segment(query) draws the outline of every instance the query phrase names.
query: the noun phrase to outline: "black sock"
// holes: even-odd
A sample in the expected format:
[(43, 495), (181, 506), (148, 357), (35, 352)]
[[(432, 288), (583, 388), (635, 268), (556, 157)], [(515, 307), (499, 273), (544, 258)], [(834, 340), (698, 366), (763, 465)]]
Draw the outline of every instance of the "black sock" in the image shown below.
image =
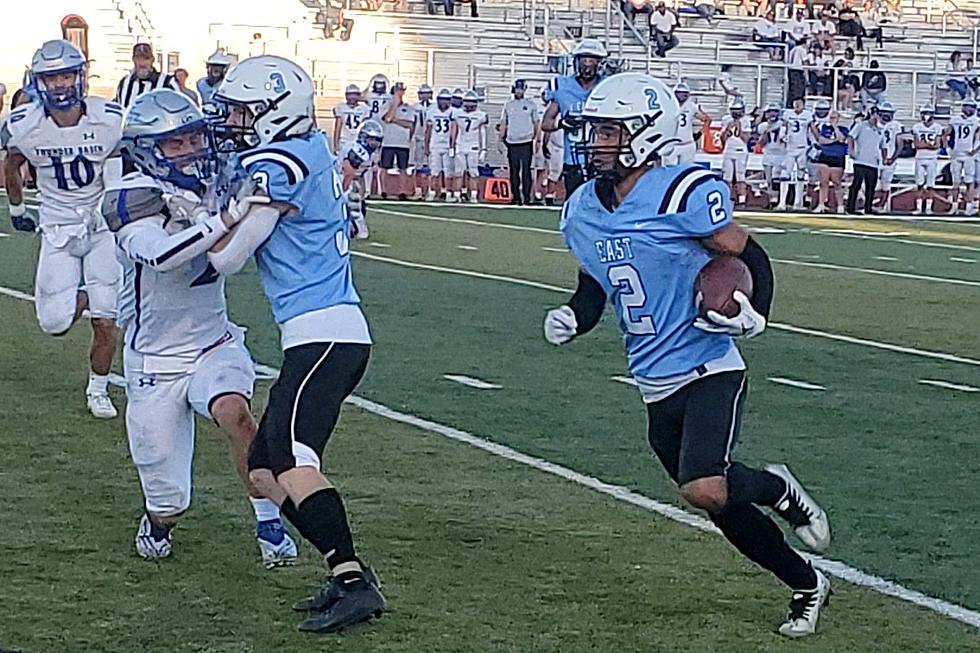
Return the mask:
[(345, 509), (339, 493), (333, 488), (326, 488), (318, 491), (304, 499), (295, 510), (295, 518), (289, 516), (289, 512), (284, 511), (297, 528), (302, 536), (314, 545), (324, 556), (328, 566), (332, 569), (341, 563), (357, 561), (349, 525)]
[(753, 504), (770, 507), (774, 506), (782, 499), (786, 492), (786, 484), (783, 479), (769, 472), (752, 468), (740, 463), (734, 462), (729, 467), (727, 474), (728, 483), (729, 503), (738, 505)]
[(779, 527), (756, 506), (749, 504), (733, 504), (729, 503), (721, 512), (709, 515), (728, 540), (746, 557), (773, 574), (792, 589), (809, 590), (815, 588), (817, 582), (815, 573), (809, 563), (787, 544)]

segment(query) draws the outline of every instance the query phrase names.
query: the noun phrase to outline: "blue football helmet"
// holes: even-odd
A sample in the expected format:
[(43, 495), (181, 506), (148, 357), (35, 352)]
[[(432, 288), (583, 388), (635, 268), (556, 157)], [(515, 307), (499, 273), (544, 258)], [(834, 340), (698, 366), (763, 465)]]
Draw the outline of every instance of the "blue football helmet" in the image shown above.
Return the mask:
[[(30, 71), (30, 86), (47, 109), (62, 111), (69, 109), (80, 103), (87, 93), (87, 62), (81, 51), (71, 43), (65, 40), (52, 40), (44, 43), (33, 55)], [(74, 81), (69, 84), (55, 84), (53, 77), (66, 73), (74, 73)]]
[(371, 154), (380, 149), (383, 143), (384, 132), (383, 127), (377, 120), (369, 120), (364, 122), (358, 131), (357, 136), (357, 142)]
[[(196, 191), (218, 171), (218, 160), (212, 131), (208, 120), (186, 95), (168, 89), (159, 89), (139, 96), (127, 112), (121, 141), (122, 149), (133, 161), (141, 172), (156, 179), (171, 183), (181, 188)], [(195, 149), (175, 157), (167, 157), (161, 147), (163, 140), (179, 136), (190, 136)]]

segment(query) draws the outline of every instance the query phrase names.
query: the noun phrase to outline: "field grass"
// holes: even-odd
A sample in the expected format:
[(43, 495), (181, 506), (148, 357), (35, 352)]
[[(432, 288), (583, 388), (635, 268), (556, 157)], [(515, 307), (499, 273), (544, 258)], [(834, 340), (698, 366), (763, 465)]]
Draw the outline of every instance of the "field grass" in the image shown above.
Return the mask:
[[(350, 651), (980, 651), (976, 629), (839, 580), (818, 637), (790, 643), (773, 634), (788, 596), (773, 580), (740, 560), (719, 537), (690, 529), (551, 476), (350, 406), (326, 455), (327, 472), (343, 488), (363, 555), (381, 570), (392, 611), (373, 628), (348, 636), (315, 640), (300, 635), (287, 605), (315, 586), (322, 572), (308, 546), (297, 569), (270, 574), (259, 569), (247, 507), (218, 433), (201, 421), (195, 507), (175, 536), (175, 556), (161, 564), (142, 563), (131, 550), (141, 502), (121, 422), (95, 422), (84, 411), (86, 327), (56, 341), (38, 333), (30, 303), (0, 296), (0, 392), (7, 407), (0, 437), (7, 463), (0, 465), (0, 552), (0, 645), (20, 646), (29, 653), (73, 651), (295, 651), (311, 647)], [(559, 288), (573, 284), (575, 263), (562, 249), (555, 212), (383, 205), (371, 211), (372, 240), (356, 244), (355, 275), (377, 343), (371, 366), (358, 394), (391, 408), (446, 424), (662, 500), (675, 501), (672, 487), (647, 450), (643, 409), (634, 389), (610, 379), (627, 372), (616, 327), (608, 316), (596, 331), (565, 349), (550, 348), (539, 335), (543, 311), (563, 300), (562, 292), (518, 283), (524, 280)], [(831, 557), (937, 597), (980, 609), (980, 569), (973, 563), (980, 534), (976, 394), (922, 385), (923, 379), (980, 387), (980, 367), (774, 328), (745, 347), (752, 386), (739, 454), (750, 462), (787, 461), (830, 512), (836, 535)], [(978, 359), (980, 265), (951, 259), (980, 260), (970, 225), (847, 223), (847, 228), (886, 239), (829, 232), (809, 219), (748, 221), (775, 260), (779, 286), (774, 320), (779, 324)], [(245, 325), (255, 359), (273, 366), (279, 362), (277, 335), (252, 270), (230, 280), (229, 297), (233, 318)], [(20, 234), (0, 239), (0, 286), (30, 292), (37, 242)], [(500, 390), (477, 390), (445, 380), (445, 374), (466, 374), (500, 385)], [(774, 384), (768, 377), (786, 377), (827, 387), (819, 393)], [(877, 270), (936, 279), (884, 277)]]

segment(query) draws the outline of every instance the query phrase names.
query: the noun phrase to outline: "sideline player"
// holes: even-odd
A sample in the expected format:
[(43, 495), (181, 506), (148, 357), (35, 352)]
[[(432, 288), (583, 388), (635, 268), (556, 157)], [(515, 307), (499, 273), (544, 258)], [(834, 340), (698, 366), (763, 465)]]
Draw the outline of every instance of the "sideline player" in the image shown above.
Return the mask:
[[(579, 147), (593, 181), (586, 183), (567, 201), (559, 224), (566, 243), (580, 264), (577, 289), (566, 305), (548, 311), (544, 324), (545, 337), (551, 344), (562, 345), (596, 327), (607, 299), (613, 304), (624, 335), (630, 369), (649, 413), (649, 443), (687, 502), (704, 511), (740, 553), (770, 572), (792, 589), (789, 615), (778, 631), (786, 637), (802, 637), (813, 633), (830, 588), (827, 578), (787, 544), (777, 524), (759, 508), (769, 508), (790, 524), (807, 547), (822, 552), (831, 542), (827, 517), (784, 464), (756, 469), (731, 459), (746, 394), (745, 364), (732, 338), (757, 336), (765, 330), (773, 292), (773, 274), (767, 253), (746, 231), (733, 223), (728, 187), (709, 171), (695, 165), (661, 166), (659, 152), (676, 141), (678, 106), (668, 86), (642, 73), (622, 73), (602, 81), (585, 104), (583, 115), (590, 125), (590, 139)], [(700, 319), (692, 297), (696, 276), (715, 254), (735, 255), (750, 269), (755, 287), (752, 299), (736, 291), (740, 312), (731, 319), (712, 312)]]
[(785, 134), (785, 126), (780, 117), (781, 110), (778, 104), (771, 103), (766, 106), (756, 127), (756, 131), (762, 143), (763, 155), (763, 167), (768, 197), (767, 208), (772, 206), (773, 197), (778, 196), (781, 184), (781, 173), (787, 150)]
[(674, 87), (673, 92), (679, 105), (678, 143), (673, 150), (665, 155), (665, 164), (670, 165), (694, 163), (697, 151), (697, 145), (694, 138), (694, 122), (698, 122), (702, 131), (707, 130), (711, 122), (710, 116), (704, 112), (699, 103), (691, 97), (691, 91), (687, 84), (679, 83)]
[(145, 503), (135, 542), (138, 555), (152, 561), (172, 554), (172, 529), (190, 508), (196, 413), (215, 422), (228, 438), (235, 467), (250, 492), (262, 562), (267, 569), (295, 564), (298, 549), (283, 527), (277, 503), (250, 487), (247, 458), (257, 427), (249, 409), (254, 385), (254, 363), (244, 343), (244, 331), (228, 320), (224, 279), (210, 264), (206, 255), (254, 202), (269, 202), (265, 197), (232, 198), (227, 212), (210, 211), (201, 203), (207, 184), (214, 186), (217, 158), (205, 117), (186, 96), (168, 89), (141, 94), (127, 112), (121, 146), (139, 170), (128, 174), (107, 189), (101, 208), (127, 266), (120, 323), (125, 327), (124, 365), (127, 388), (126, 425), (132, 459), (138, 470)]
[(805, 108), (805, 99), (799, 97), (793, 101), (793, 108), (784, 110), (782, 117), (786, 142), (786, 151), (779, 177), (782, 181), (779, 192), (779, 201), (776, 211), (785, 211), (789, 188), (791, 181), (794, 188), (793, 208), (799, 211), (803, 207), (808, 177), (807, 156), (809, 132), (809, 125), (813, 118), (811, 112)]
[(333, 151), (339, 153), (345, 148), (356, 141), (358, 131), (363, 123), (367, 120), (370, 112), (369, 106), (362, 101), (360, 88), (352, 83), (345, 88), (345, 102), (337, 104), (333, 110), (335, 120), (333, 135)]
[(450, 181), (454, 174), (454, 164), (455, 154), (452, 150), (452, 143), (455, 139), (457, 124), (454, 119), (456, 110), (451, 107), (451, 93), (446, 89), (441, 89), (436, 96), (436, 106), (428, 111), (427, 115), (424, 140), (425, 144), (424, 157), (428, 160), (431, 173), (429, 190), (425, 201), (433, 201), (445, 191), (445, 201), (450, 202), (454, 201)]
[(124, 110), (116, 103), (87, 95), (87, 63), (81, 51), (68, 41), (56, 40), (45, 42), (33, 55), (30, 73), (31, 84), (40, 100), (14, 109), (0, 129), (0, 144), (7, 152), (4, 172), (11, 219), (15, 230), (33, 233), (37, 227), (24, 208), (21, 168), (26, 161), (35, 167), (40, 204), (39, 215), (41, 242), (35, 282), (35, 309), (41, 331), (52, 336), (64, 335), (87, 309), (91, 318), (93, 336), (89, 354), (90, 370), (86, 396), (89, 411), (97, 418), (114, 418), (118, 414), (108, 394), (108, 378), (116, 346), (116, 309), (121, 270), (115, 255), (114, 240), (97, 208), (103, 189), (103, 168), (118, 146)]
[(468, 198), (470, 203), (477, 203), (479, 198), (479, 166), (486, 161), (488, 115), (483, 111), (478, 109), (479, 97), (475, 90), (469, 90), (464, 95), (462, 109), (456, 112), (454, 117), (456, 138), (454, 147), (455, 153), (453, 186), (455, 201), (463, 201), (464, 184), (463, 175), (467, 177)]
[[(535, 198), (537, 202), (543, 201), (546, 206), (554, 206), (563, 172), (564, 138), (564, 131), (560, 128), (548, 133), (539, 128), (538, 141), (533, 163), (537, 174), (535, 182)], [(546, 86), (540, 94), (542, 102), (539, 113), (543, 115), (549, 103), (549, 92)]]
[(415, 114), (415, 123), (413, 133), (413, 159), (415, 186), (414, 194), (412, 199), (422, 199), (427, 194), (429, 187), (429, 179), (431, 172), (428, 161), (425, 155), (425, 135), (427, 115), (432, 105), (433, 95), (433, 88), (427, 84), (422, 84), (417, 91), (418, 101), (413, 107)]
[(366, 191), (373, 160), (382, 147), (384, 140), (384, 130), (381, 124), (373, 120), (368, 120), (362, 126), (357, 135), (356, 142), (350, 144), (341, 151), (338, 159), (342, 181), (342, 187), (347, 196), (349, 216), (351, 223), (351, 237), (357, 239), (368, 239), (369, 233), (366, 218)]
[(885, 148), (885, 158), (883, 159), (878, 188), (884, 195), (881, 205), (886, 212), (892, 212), (891, 197), (892, 183), (896, 168), (896, 161), (903, 148), (904, 142), (902, 137), (904, 130), (902, 123), (895, 119), (895, 108), (891, 103), (886, 101), (879, 105), (877, 109)]
[[(956, 214), (959, 209), (961, 193), (965, 195), (966, 203), (966, 213), (970, 215), (976, 213), (975, 194), (976, 153), (978, 122), (976, 101), (972, 98), (966, 98), (961, 105), (961, 114), (950, 119), (945, 136), (946, 142), (952, 144), (950, 155), (951, 159), (950, 167), (952, 187), (950, 212)], [(965, 193), (960, 192), (965, 186)]]
[(723, 144), (722, 177), (728, 183), (731, 190), (737, 197), (739, 206), (744, 206), (746, 201), (746, 176), (748, 156), (748, 144), (752, 131), (752, 122), (750, 117), (745, 114), (745, 103), (741, 97), (736, 97), (732, 102), (730, 108), (730, 115), (724, 116), (721, 123), (721, 139)]
[(916, 151), (915, 158), (916, 206), (915, 215), (932, 215), (933, 201), (936, 196), (935, 188), (938, 171), (938, 151), (943, 144), (943, 127), (934, 120), (935, 110), (932, 105), (923, 105), (920, 110), (921, 121), (913, 127), (914, 146)]
[(214, 96), (225, 118), (214, 127), (236, 141), (243, 166), (271, 200), (272, 215), (251, 211), (224, 243), (222, 250), (208, 255), (217, 272), (238, 272), (253, 252), (264, 289), (279, 327), (284, 357), (280, 375), (270, 391), (269, 400), (248, 460), (252, 482), (268, 497), (279, 487), (288, 495), (282, 503), (282, 512), (323, 556), (331, 578), (321, 594), (296, 606), (310, 611), (299, 629), (310, 632), (335, 632), (380, 615), (386, 605), (373, 576), (357, 556), (344, 504), (337, 489), (320, 471), (325, 446), (339, 418), (343, 401), (352, 393), (366, 370), (372, 341), (351, 273), (346, 204), (339, 174), (323, 134), (315, 129), (314, 85), (308, 74), (296, 64), (280, 57), (265, 55), (244, 60), (230, 71)]

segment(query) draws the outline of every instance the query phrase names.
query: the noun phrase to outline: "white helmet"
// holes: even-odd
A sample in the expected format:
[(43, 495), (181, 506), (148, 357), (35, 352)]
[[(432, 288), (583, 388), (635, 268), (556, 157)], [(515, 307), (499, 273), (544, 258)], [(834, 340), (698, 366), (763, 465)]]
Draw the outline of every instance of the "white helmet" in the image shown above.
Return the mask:
[(345, 89), (345, 97), (356, 96), (360, 99), (361, 92), (360, 88), (355, 84), (349, 84)]
[(471, 111), (476, 109), (480, 100), (479, 94), (474, 90), (467, 90), (463, 97), (463, 103), (464, 109)]
[[(76, 105), (85, 97), (87, 89), (87, 81), (85, 72), (87, 61), (81, 51), (68, 40), (52, 40), (44, 43), (33, 55), (29, 76), (29, 84), (37, 94), (43, 105), (50, 110), (66, 110)], [(71, 86), (61, 87), (49, 87), (45, 79), (47, 75), (75, 72), (75, 81)]]
[[(272, 55), (262, 55), (244, 60), (230, 69), (211, 99), (218, 107), (220, 120), (215, 129), (223, 146), (230, 140), (239, 151), (306, 134), (314, 128), (314, 88), (311, 79), (299, 65), (287, 59)], [(244, 112), (243, 124), (229, 124), (229, 114), (234, 108)]]
[(207, 58), (206, 63), (207, 66), (230, 66), (232, 62), (230, 58), (219, 48)]
[(368, 87), (370, 92), (377, 94), (387, 94), (390, 83), (389, 79), (383, 74), (380, 73), (373, 76), (369, 82)]
[(670, 88), (659, 80), (643, 73), (627, 72), (604, 79), (593, 89), (582, 110), (580, 117), (590, 128), (584, 141), (575, 146), (584, 154), (584, 161), (590, 176), (619, 176), (611, 161), (598, 161), (596, 156), (610, 151), (609, 147), (595, 145), (596, 127), (604, 123), (617, 123), (622, 131), (619, 144), (615, 149), (617, 167), (632, 169), (648, 166), (670, 150), (679, 140), (676, 135), (679, 121), (679, 105)]
[[(584, 38), (576, 44), (571, 53), (573, 58), (574, 68), (576, 75), (584, 79), (589, 80), (599, 77), (602, 62), (608, 55), (606, 48), (599, 39), (589, 38)], [(595, 65), (583, 66), (582, 61), (583, 58), (591, 58), (597, 60)]]

